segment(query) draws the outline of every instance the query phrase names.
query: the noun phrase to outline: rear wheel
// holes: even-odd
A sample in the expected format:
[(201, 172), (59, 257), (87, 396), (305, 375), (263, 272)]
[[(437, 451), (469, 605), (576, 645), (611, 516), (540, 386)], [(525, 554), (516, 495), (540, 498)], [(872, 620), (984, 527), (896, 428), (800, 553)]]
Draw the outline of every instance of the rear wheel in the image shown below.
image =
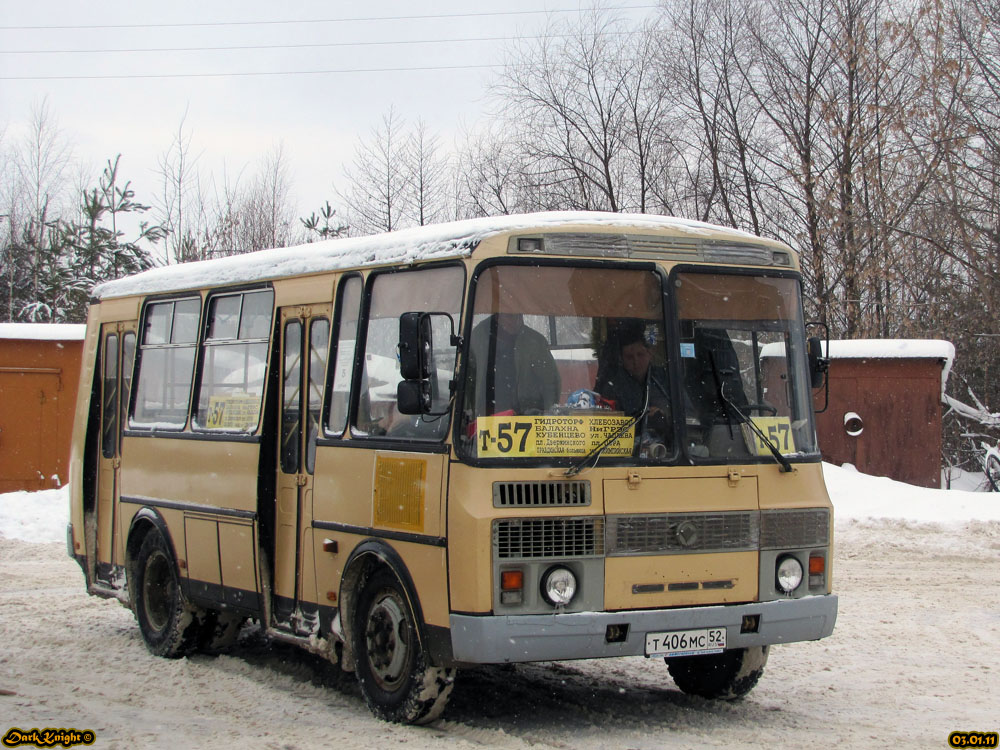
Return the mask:
[(735, 700), (748, 694), (758, 682), (767, 660), (769, 646), (726, 650), (720, 654), (670, 658), (665, 660), (670, 674), (679, 689), (686, 693), (712, 699)]
[(134, 599), (135, 613), (143, 639), (149, 651), (155, 655), (170, 658), (184, 656), (196, 647), (203, 613), (187, 601), (180, 589), (176, 564), (169, 546), (159, 530), (152, 530), (144, 538), (139, 550), (134, 568)]
[(455, 670), (430, 666), (417, 634), (417, 625), (402, 588), (395, 576), (385, 568), (373, 573), (364, 585), (355, 610), (353, 626), (353, 641), (357, 675), (365, 701), (375, 715), (385, 720), (402, 723), (423, 724), (433, 721), (443, 712), (454, 683)]

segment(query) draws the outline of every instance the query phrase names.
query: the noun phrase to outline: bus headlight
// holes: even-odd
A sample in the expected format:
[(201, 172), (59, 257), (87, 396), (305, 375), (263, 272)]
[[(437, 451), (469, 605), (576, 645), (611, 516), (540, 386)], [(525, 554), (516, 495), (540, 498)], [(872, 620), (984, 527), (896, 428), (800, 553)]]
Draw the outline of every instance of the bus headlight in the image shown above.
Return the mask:
[(553, 606), (565, 606), (571, 602), (577, 590), (577, 580), (572, 571), (562, 566), (553, 566), (544, 573), (541, 580), (541, 592), (544, 599)]
[(776, 583), (779, 590), (787, 594), (791, 593), (801, 584), (803, 577), (803, 568), (800, 562), (794, 556), (786, 555), (778, 560), (776, 568)]

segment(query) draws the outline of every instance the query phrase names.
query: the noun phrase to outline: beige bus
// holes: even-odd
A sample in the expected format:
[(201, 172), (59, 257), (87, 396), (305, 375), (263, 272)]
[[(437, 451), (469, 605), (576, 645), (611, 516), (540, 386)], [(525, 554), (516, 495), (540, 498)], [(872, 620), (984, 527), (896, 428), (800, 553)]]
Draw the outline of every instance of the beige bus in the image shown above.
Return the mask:
[(770, 645), (823, 638), (834, 629), (838, 599), (831, 591), (832, 515), (816, 442), (811, 394), (823, 371), (803, 328), (798, 256), (786, 245), (730, 229), (658, 216), (588, 213), (544, 213), (460, 222), (161, 268), (99, 286), (90, 305), (71, 462), (70, 554), (82, 567), (90, 594), (116, 598), (133, 611), (149, 651), (168, 658), (231, 645), (242, 624), (252, 619), (272, 638), (301, 645), (355, 672), (370, 710), (387, 720), (425, 724), (443, 712), (457, 669), (467, 665), (632, 656), (662, 657), (676, 686), (686, 693), (732, 700), (750, 691), (763, 671)]

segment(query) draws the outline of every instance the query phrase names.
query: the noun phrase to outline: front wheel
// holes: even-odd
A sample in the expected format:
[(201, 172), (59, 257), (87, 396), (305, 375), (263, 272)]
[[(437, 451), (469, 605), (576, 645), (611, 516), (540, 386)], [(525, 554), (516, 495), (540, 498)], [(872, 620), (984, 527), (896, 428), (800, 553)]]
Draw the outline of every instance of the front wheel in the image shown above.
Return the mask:
[(357, 665), (356, 669), (361, 691), (370, 710), (380, 718), (398, 723), (425, 724), (431, 722), (443, 712), (454, 683), (455, 670), (430, 666), (417, 634), (415, 619), (399, 582), (391, 572), (382, 568), (370, 576), (364, 585), (355, 610), (353, 626), (353, 646)]
[(176, 564), (169, 546), (159, 530), (152, 530), (145, 536), (139, 550), (134, 568), (134, 599), (135, 613), (143, 639), (149, 651), (155, 655), (170, 658), (177, 658), (185, 655), (196, 648), (203, 613), (187, 601), (180, 589)]
[(727, 650), (719, 654), (700, 655), (665, 659), (670, 674), (679, 689), (686, 693), (710, 699), (735, 700), (748, 694), (758, 682), (767, 660), (769, 646), (759, 646)]

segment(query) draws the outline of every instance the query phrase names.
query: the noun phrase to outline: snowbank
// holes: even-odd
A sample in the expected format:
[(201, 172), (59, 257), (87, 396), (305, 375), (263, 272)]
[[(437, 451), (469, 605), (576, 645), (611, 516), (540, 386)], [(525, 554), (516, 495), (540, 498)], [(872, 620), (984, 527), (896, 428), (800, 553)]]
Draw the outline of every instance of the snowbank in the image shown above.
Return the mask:
[(68, 485), (58, 489), (30, 492), (25, 491), (0, 494), (0, 537), (32, 542), (45, 543), (65, 541), (69, 514)]
[(874, 477), (860, 473), (850, 465), (839, 467), (824, 462), (824, 476), (834, 507), (836, 520), (888, 519), (959, 526), (970, 521), (1000, 521), (1000, 499), (996, 494), (955, 490), (943, 490), (917, 487), (882, 477)]

